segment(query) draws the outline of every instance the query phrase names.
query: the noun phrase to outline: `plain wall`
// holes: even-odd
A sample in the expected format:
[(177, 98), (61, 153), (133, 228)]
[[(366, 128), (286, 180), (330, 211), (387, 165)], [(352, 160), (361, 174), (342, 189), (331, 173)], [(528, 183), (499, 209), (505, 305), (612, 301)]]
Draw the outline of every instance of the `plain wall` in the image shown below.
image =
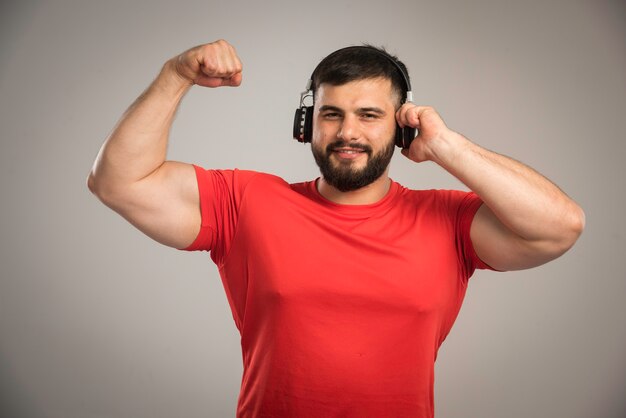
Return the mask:
[[(318, 176), (309, 148), (290, 139), (293, 114), (312, 68), (328, 53), (343, 46), (365, 42), (384, 46), (404, 60), (410, 71), (416, 102), (436, 106), (449, 126), (485, 147), (521, 160), (549, 177), (586, 209), (587, 228), (576, 246), (559, 260), (532, 270), (502, 274), (479, 271), (473, 276), (460, 316), (438, 355), (436, 382), (436, 409), (438, 418), (473, 417), (620, 418), (626, 416), (626, 256), (624, 211), (626, 185), (624, 120), (626, 116), (626, 9), (623, 1), (596, 0), (464, 1), (199, 1), (28, 1), (2, 3), (0, 17), (0, 416), (14, 418), (121, 417), (234, 417), (242, 367), (239, 339), (216, 268), (206, 253), (183, 253), (152, 242), (87, 192), (85, 180), (97, 151), (127, 106), (151, 82), (166, 59), (192, 46), (224, 37), (236, 46), (245, 67), (241, 88), (193, 89), (183, 101), (172, 131), (169, 158), (213, 168), (246, 168), (274, 173), (293, 183)], [(435, 164), (414, 164), (397, 153), (392, 162), (391, 177), (411, 188), (465, 188)]]

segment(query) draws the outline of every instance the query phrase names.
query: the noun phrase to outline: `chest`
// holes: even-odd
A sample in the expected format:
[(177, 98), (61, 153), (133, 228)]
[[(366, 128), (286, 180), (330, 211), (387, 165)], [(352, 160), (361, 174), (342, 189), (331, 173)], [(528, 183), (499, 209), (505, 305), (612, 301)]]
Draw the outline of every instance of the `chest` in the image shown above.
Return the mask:
[(418, 210), (395, 207), (366, 216), (339, 216), (322, 209), (278, 197), (274, 199), (260, 199), (242, 208), (228, 264), (230, 276), (243, 278), (238, 287), (244, 287), (247, 295), (252, 295), (255, 302), (282, 312), (300, 312), (312, 306), (347, 313), (365, 309), (371, 311), (403, 316), (438, 314), (456, 304), (463, 289), (453, 227), (450, 220), (426, 209)]

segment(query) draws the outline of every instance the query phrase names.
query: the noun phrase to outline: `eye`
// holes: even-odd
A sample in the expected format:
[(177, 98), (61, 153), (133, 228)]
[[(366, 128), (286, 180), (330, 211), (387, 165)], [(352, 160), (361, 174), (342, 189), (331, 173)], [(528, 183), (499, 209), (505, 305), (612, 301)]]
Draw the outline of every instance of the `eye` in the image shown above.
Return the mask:
[(326, 112), (322, 115), (324, 119), (326, 119), (333, 120), (338, 119), (341, 117), (340, 113), (336, 112)]
[(362, 118), (367, 120), (378, 119), (379, 117), (379, 115), (374, 113), (363, 113), (361, 116)]

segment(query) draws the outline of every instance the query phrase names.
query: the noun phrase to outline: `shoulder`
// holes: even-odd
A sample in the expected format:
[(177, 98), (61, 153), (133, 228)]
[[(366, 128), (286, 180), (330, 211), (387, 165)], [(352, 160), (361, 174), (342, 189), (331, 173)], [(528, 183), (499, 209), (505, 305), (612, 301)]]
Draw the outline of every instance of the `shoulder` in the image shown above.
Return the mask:
[(272, 183), (288, 185), (282, 178), (274, 175), (258, 171), (241, 169), (236, 168), (232, 169), (206, 169), (200, 166), (194, 165), (195, 170), (199, 180), (205, 179), (214, 182), (221, 182), (245, 188), (250, 183), (262, 184), (267, 183)]
[(463, 200), (477, 197), (474, 193), (469, 191), (442, 189), (411, 189), (398, 184), (398, 198), (407, 202), (439, 206), (454, 206), (460, 204)]
[(289, 188), (290, 186), (288, 182), (282, 178), (276, 175), (268, 173), (250, 170), (245, 170), (235, 169), (232, 174), (237, 177), (249, 187), (253, 187), (255, 189)]
[(469, 191), (441, 189), (437, 189), (415, 190), (400, 186), (396, 199), (396, 205), (412, 212), (443, 216), (449, 218), (455, 218), (467, 211), (474, 212), (482, 204), (482, 200), (473, 192)]

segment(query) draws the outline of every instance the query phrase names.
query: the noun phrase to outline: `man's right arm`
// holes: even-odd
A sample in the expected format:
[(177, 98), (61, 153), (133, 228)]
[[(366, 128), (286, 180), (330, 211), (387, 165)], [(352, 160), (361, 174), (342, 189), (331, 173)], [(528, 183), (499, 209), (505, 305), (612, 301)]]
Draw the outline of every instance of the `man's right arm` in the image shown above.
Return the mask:
[(88, 187), (101, 201), (114, 210), (147, 235), (159, 242), (175, 248), (183, 248), (192, 243), (200, 228), (199, 194), (194, 169), (190, 164), (166, 161), (166, 154), (170, 128), (181, 99), (194, 83), (204, 87), (237, 86), (241, 83), (241, 64), (233, 47), (222, 40), (213, 43), (195, 47), (166, 62), (158, 76), (145, 92), (130, 106), (100, 150), (88, 178)]

